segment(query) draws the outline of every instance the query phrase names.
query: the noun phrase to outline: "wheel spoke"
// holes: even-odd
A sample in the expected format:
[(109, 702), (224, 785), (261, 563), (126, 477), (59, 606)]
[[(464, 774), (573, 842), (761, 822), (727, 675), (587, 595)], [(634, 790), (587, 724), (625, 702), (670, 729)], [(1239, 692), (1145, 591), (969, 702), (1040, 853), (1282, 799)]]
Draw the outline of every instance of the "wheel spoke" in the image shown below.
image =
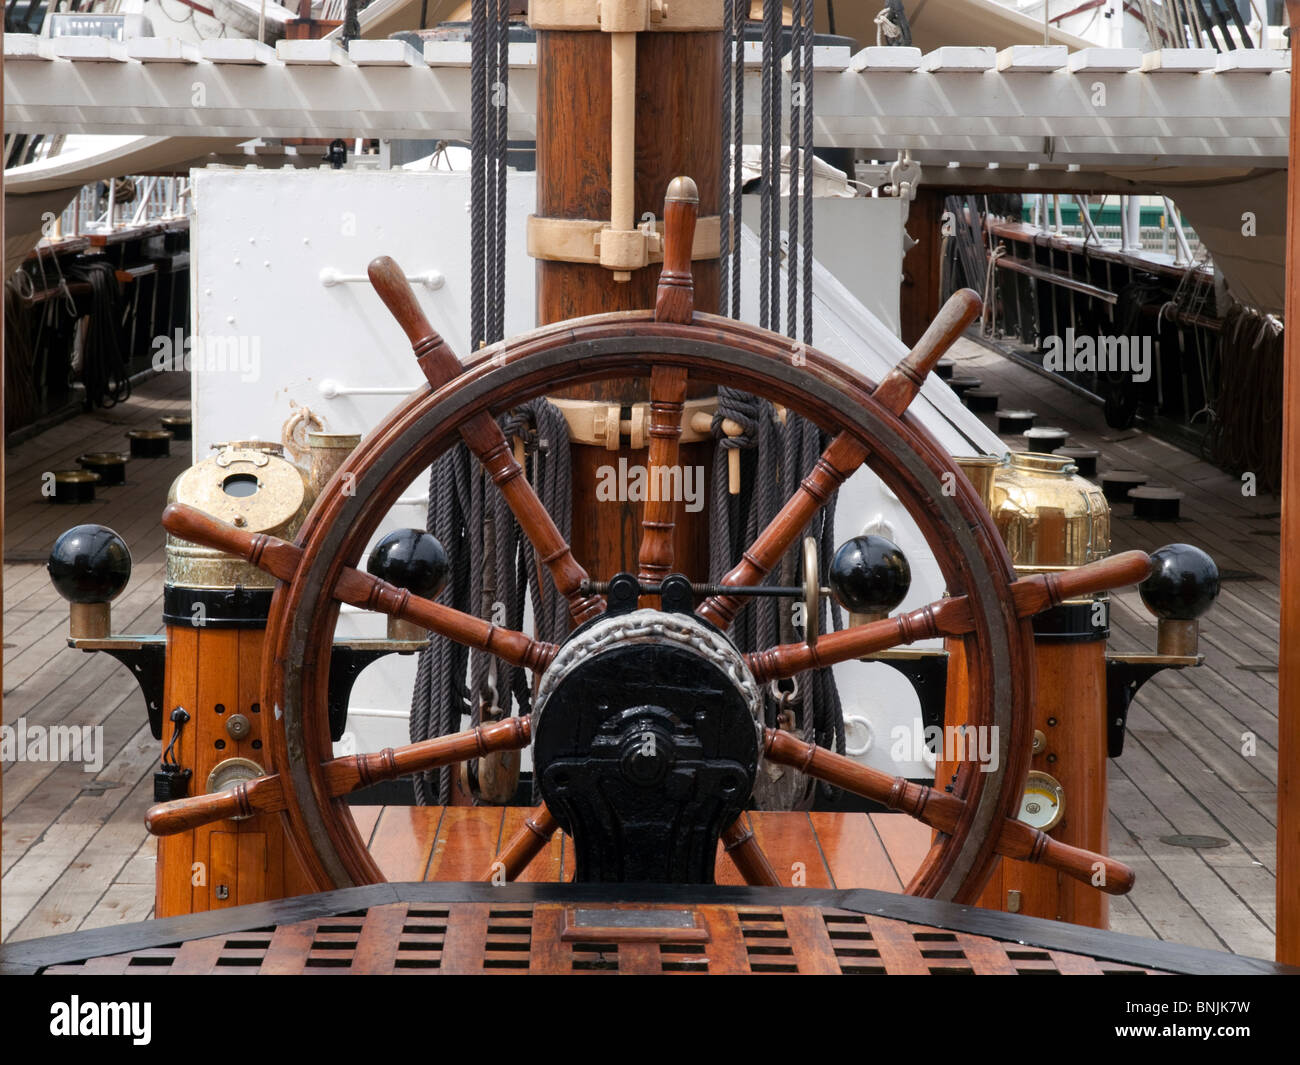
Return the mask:
[[(555, 655), (556, 645), (535, 640), (521, 632), (492, 625), (488, 621), (413, 594), (369, 574), (349, 567), (343, 570), (332, 592), (334, 598), (360, 608), (379, 611), (411, 622), (448, 639), (494, 655), (510, 664), (541, 672)], [(294, 578), (302, 551), (297, 546), (264, 534), (249, 534), (185, 504), (172, 503), (163, 512), (162, 523), (168, 532), (186, 540), (241, 557), (286, 583)]]
[[(328, 794), (336, 798), (379, 782), (447, 766), (497, 751), (521, 749), (531, 741), (530, 718), (518, 717), (398, 748), (346, 756), (327, 761), (322, 767)], [(240, 783), (231, 790), (195, 796), (156, 805), (145, 814), (146, 829), (156, 836), (170, 835), (231, 817), (278, 812), (287, 808), (280, 774), (270, 774)]]
[(665, 199), (664, 220), (664, 250), (663, 265), (656, 294), (655, 321), (690, 324), (694, 313), (692, 256), (699, 201), (698, 188), (690, 177), (677, 177), (670, 185)]
[[(937, 831), (950, 835), (956, 831), (967, 804), (957, 796), (875, 770), (820, 747), (797, 740), (787, 732), (765, 728), (765, 756), (771, 760), (914, 817)], [(1131, 890), (1136, 875), (1122, 862), (1059, 842), (1019, 820), (1007, 818), (998, 829), (996, 852), (1006, 857), (1041, 863), (1110, 894), (1121, 895)]]
[[(974, 630), (974, 619), (969, 598), (964, 595), (939, 600), (912, 612), (821, 636), (815, 645), (799, 643), (781, 645), (747, 655), (745, 660), (759, 683), (793, 676), (810, 668), (821, 668), (923, 639), (962, 636)], [(1144, 581), (1150, 570), (1150, 558), (1142, 551), (1128, 551), (1072, 570), (1023, 578), (1011, 584), (1012, 606), (1018, 618), (1029, 617), (1065, 601)]]
[[(846, 431), (836, 436), (776, 516), (742, 555), (741, 561), (720, 579), (723, 587), (760, 585), (804, 530), (820, 508), (825, 505), (844, 480), (861, 466), (868, 454), (867, 448)], [(746, 600), (743, 596), (722, 594), (709, 597), (697, 610), (698, 615), (724, 631), (728, 628)]]
[(916, 345), (903, 360), (888, 373), (873, 393), (873, 398), (899, 416), (908, 408), (936, 363), (982, 311), (982, 300), (972, 289), (962, 289), (952, 294)]
[[(489, 413), (481, 410), (470, 417), (460, 428), (461, 437), (502, 494), (539, 560), (547, 566), (560, 593), (568, 600), (572, 617), (577, 624), (603, 613), (605, 605), (602, 597), (583, 594), (581, 588), (590, 575), (575, 559), (568, 544), (527, 479), (499, 426)], [(410, 339), (419, 366), (435, 391), (461, 374), (463, 367), (453, 351), (427, 320), (401, 269), (390, 257), (376, 258), (367, 269), (373, 287)]]
[(522, 827), (513, 835), (493, 861), (487, 874), (481, 878), (484, 882), (498, 882), (502, 874), (507, 882), (514, 881), (550, 841), (560, 826), (543, 802), (525, 821)]
[(724, 848), (747, 884), (751, 886), (782, 886), (768, 859), (758, 843), (751, 827), (744, 822), (747, 815), (741, 814), (722, 835)]
[(681, 471), (679, 465), (679, 445), (687, 384), (687, 371), (683, 368), (660, 366), (652, 371), (651, 384), (648, 465), (649, 487), (642, 511), (642, 537), (639, 550), (639, 580), (656, 583), (671, 573), (674, 563), (674, 536)]
[[(784, 556), (821, 507), (828, 503), (839, 486), (866, 461), (870, 451), (848, 432), (842, 432), (835, 437), (779, 513), (743, 554), (740, 562), (719, 581), (726, 586), (759, 585)], [(967, 288), (954, 293), (918, 343), (873, 392), (873, 397), (895, 414), (901, 414), (912, 401), (933, 367), (981, 310), (979, 297)], [(697, 614), (725, 631), (744, 603), (743, 597), (725, 595), (712, 596), (699, 607)]]

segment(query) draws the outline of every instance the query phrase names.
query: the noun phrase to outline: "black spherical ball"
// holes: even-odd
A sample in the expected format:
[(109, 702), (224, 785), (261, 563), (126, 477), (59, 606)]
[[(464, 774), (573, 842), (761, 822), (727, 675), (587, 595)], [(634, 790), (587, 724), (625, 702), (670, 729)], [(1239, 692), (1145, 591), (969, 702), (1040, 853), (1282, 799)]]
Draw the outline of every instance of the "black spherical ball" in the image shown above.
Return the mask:
[(373, 549), (367, 561), (368, 573), (425, 598), (435, 598), (446, 583), (449, 566), (447, 554), (441, 542), (428, 532), (414, 529), (401, 529), (388, 534)]
[(124, 589), (129, 580), (132, 564), (131, 555), (124, 540), (110, 528), (95, 523), (74, 526), (60, 535), (54, 544), (47, 562), (47, 570), (56, 589), (62, 597), (71, 602), (85, 604), (110, 602)]
[(889, 540), (876, 535), (862, 535), (849, 540), (838, 548), (830, 566), (829, 583), (836, 600), (851, 613), (888, 613), (901, 603), (909, 592), (911, 578), (910, 567), (901, 549)]
[(1214, 560), (1205, 552), (1191, 545), (1179, 543), (1165, 546), (1151, 553), (1152, 568), (1150, 576), (1138, 586), (1143, 603), (1159, 618), (1173, 620), (1192, 620), (1203, 614), (1219, 594), (1219, 573)]

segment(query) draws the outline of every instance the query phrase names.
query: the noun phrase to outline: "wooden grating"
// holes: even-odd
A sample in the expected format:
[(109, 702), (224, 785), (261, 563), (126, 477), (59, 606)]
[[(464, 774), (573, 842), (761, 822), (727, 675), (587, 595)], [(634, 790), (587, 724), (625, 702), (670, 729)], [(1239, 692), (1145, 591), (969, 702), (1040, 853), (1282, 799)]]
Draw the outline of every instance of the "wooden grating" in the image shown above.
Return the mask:
[[(358, 911), (48, 966), (42, 974), (248, 974), (589, 973), (929, 975), (1156, 974), (1156, 970), (843, 910), (803, 906), (689, 905), (709, 937), (691, 942), (621, 940), (613, 929), (608, 940), (564, 941), (565, 906), (557, 903), (389, 903)], [(627, 904), (599, 904), (613, 912)]]

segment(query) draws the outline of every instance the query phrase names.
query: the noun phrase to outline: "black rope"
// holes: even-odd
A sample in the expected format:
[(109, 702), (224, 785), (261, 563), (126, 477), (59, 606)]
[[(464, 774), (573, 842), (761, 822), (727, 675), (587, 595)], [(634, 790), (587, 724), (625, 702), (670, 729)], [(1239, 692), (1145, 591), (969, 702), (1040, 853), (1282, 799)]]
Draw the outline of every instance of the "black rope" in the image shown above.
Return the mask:
[(476, 351), (486, 338), (486, 324), (484, 315), (486, 294), (482, 285), (486, 269), (486, 246), (485, 161), (487, 145), (487, 122), (486, 109), (488, 98), (486, 90), (487, 50), (487, 0), (473, 0), (471, 16), (471, 268), (471, 324), (470, 331), (471, 351)]
[[(799, 318), (799, 272), (796, 266), (799, 260), (799, 238), (803, 196), (802, 181), (803, 173), (801, 161), (804, 148), (803, 143), (802, 100), (806, 90), (801, 41), (801, 25), (805, 0), (792, 0), (792, 13), (790, 61), (790, 134), (788, 198), (789, 206), (788, 213), (786, 269), (786, 334), (792, 339), (797, 339)], [(779, 188), (780, 175), (778, 171), (777, 180)]]
[[(37, 354), (33, 326), (35, 320), (44, 308), (29, 303), (21, 296), (19, 284), (12, 278), (5, 283), (4, 302), (4, 416), (6, 425), (12, 428), (25, 425), (35, 417), (39, 406), (39, 391), (37, 383)], [(29, 275), (16, 273), (14, 277), (28, 277), (27, 286), (34, 287)]]
[(496, 62), (491, 90), (495, 125), (492, 158), (495, 180), (495, 211), (492, 219), (494, 256), (493, 265), (492, 312), (488, 324), (487, 343), (494, 343), (504, 338), (506, 238), (507, 153), (509, 116), (508, 90), (509, 0), (497, 0), (497, 12), (494, 21)]
[(727, 313), (730, 292), (731, 250), (733, 237), (732, 190), (735, 179), (733, 171), (734, 157), (732, 141), (732, 121), (734, 49), (734, 19), (737, 0), (724, 0), (724, 30), (722, 43), (723, 55), (722, 62), (721, 127), (720, 223), (719, 284), (721, 312)]
[(109, 408), (127, 400), (132, 395), (128, 365), (129, 353), (124, 353), (121, 346), (122, 296), (114, 265), (104, 262), (83, 262), (74, 264), (65, 272), (68, 282), (86, 282), (91, 288), (91, 300), (81, 354), (81, 381), (85, 390), (85, 401), (88, 409), (95, 407)]
[(814, 65), (815, 23), (814, 0), (802, 0), (804, 20), (801, 32), (805, 88), (801, 108), (803, 156), (800, 161), (803, 169), (802, 190), (803, 231), (801, 272), (802, 276), (802, 341), (810, 346), (813, 342), (813, 179), (815, 158), (814, 131), (815, 70)]
[(733, 32), (735, 43), (735, 59), (732, 77), (733, 112), (732, 117), (732, 147), (734, 154), (734, 183), (731, 192), (732, 199), (731, 212), (734, 228), (734, 238), (731, 250), (731, 317), (739, 319), (741, 311), (741, 230), (743, 219), (743, 203), (744, 181), (743, 169), (744, 153), (744, 44), (748, 19), (748, 4), (742, 0), (733, 0), (735, 6)]
[(780, 225), (781, 78), (779, 45), (783, 10), (781, 0), (764, 0), (762, 48), (762, 209), (760, 225), (760, 274), (759, 325), (777, 331), (780, 325), (779, 289)]

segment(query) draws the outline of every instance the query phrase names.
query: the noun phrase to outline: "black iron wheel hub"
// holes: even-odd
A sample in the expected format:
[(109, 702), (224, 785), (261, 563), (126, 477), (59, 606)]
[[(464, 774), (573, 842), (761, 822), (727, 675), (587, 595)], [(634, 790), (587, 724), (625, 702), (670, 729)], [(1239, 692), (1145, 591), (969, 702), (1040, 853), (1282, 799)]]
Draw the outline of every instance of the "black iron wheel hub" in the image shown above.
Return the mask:
[(761, 692), (739, 653), (725, 636), (689, 612), (690, 594), (678, 599), (665, 587), (666, 605), (688, 609), (637, 609), (635, 596), (615, 595), (611, 581), (610, 611), (571, 634), (540, 682), (533, 717), (534, 772), (543, 799), (563, 829), (574, 838), (579, 881), (713, 883), (718, 837), (744, 810), (752, 792), (761, 750)]

